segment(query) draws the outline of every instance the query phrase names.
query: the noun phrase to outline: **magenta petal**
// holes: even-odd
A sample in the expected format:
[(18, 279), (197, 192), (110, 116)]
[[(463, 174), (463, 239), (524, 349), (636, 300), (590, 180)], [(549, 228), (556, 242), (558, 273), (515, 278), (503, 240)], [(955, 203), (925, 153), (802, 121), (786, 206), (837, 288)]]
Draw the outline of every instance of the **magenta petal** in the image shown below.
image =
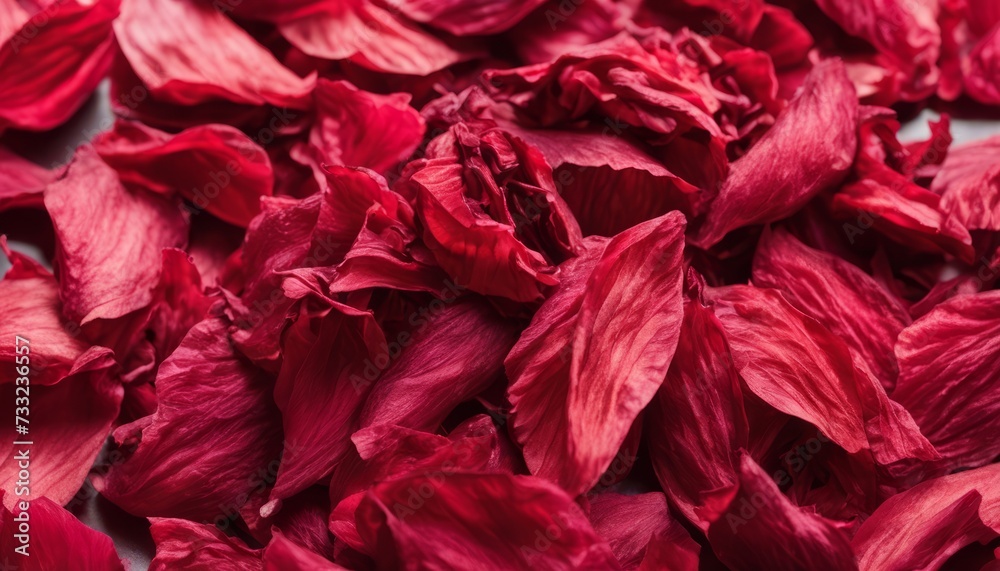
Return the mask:
[(45, 192), (45, 205), (53, 221), (58, 245), (56, 264), (64, 315), (82, 325), (99, 318), (113, 320), (150, 304), (160, 270), (162, 248), (184, 246), (187, 234), (187, 222), (177, 203), (144, 191), (130, 191), (123, 187), (114, 170), (104, 164), (93, 150), (83, 146), (77, 153), (63, 178), (50, 185)]
[(562, 266), (563, 284), (543, 305), (506, 360), (506, 368), (512, 383), (507, 392), (513, 407), (513, 436), (523, 448), (528, 467), (535, 474), (558, 483), (574, 495), (590, 490), (618, 452), (639, 412), (650, 401), (662, 383), (678, 341), (682, 312), (681, 291), (684, 218), (674, 212), (636, 226), (607, 241), (590, 240), (591, 250)]
[(773, 127), (742, 157), (734, 163), (707, 215), (692, 241), (697, 246), (707, 248), (719, 242), (728, 232), (747, 225), (773, 222), (788, 216), (806, 204), (811, 198), (844, 178), (854, 159), (857, 141), (858, 105), (855, 93), (841, 62), (833, 60), (818, 64), (809, 75), (797, 96), (778, 118)]
[[(16, 514), (22, 511), (19, 506), (13, 513), (5, 508), (0, 511), (0, 527), (3, 533), (0, 543), (4, 566), (21, 571), (50, 571), (58, 569), (88, 571), (125, 571), (126, 567), (118, 556), (111, 538), (86, 526), (55, 502), (43, 497), (31, 502), (27, 510), (29, 529), (26, 553), (14, 551), (23, 545), (14, 535), (20, 533), (19, 522), (14, 519)], [(4, 505), (12, 500), (4, 495)]]
[(849, 571), (858, 569), (847, 536), (830, 521), (795, 505), (781, 493), (773, 480), (748, 454), (742, 453), (740, 460), (739, 490), (721, 516), (708, 530), (708, 538), (720, 560), (734, 570), (756, 571), (760, 569), (791, 570), (803, 569), (841, 571)]
[(227, 323), (213, 316), (196, 325), (159, 369), (156, 380), (158, 404), (155, 414), (119, 428), (115, 434), (117, 441), (138, 442), (138, 448), (104, 477), (95, 480), (95, 485), (103, 495), (130, 513), (150, 517), (180, 517), (212, 522), (228, 518), (239, 509), (259, 487), (251, 475), (277, 461), (281, 452), (280, 420), (271, 398), (271, 384), (268, 377), (235, 354), (227, 335)]
[[(370, 490), (359, 507), (357, 518), (360, 533), (374, 554), (381, 568), (399, 568), (409, 561), (420, 561), (422, 566), (435, 569), (478, 569), (485, 561), (497, 568), (611, 570), (619, 568), (607, 544), (597, 536), (581, 509), (561, 489), (538, 478), (500, 474), (476, 474), (456, 472), (448, 475), (434, 474), (416, 475), (380, 483)], [(431, 490), (422, 495), (416, 490)]]

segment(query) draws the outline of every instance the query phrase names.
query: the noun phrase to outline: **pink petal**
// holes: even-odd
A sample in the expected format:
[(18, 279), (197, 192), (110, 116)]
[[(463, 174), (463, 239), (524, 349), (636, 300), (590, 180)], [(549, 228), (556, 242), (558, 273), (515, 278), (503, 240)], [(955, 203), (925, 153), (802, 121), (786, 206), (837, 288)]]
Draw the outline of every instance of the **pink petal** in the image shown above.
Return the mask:
[[(57, 569), (88, 571), (124, 571), (125, 567), (115, 551), (115, 547), (110, 537), (87, 527), (54, 501), (43, 497), (30, 502), (28, 510), (21, 510), (21, 504), (12, 512), (4, 508), (0, 513), (0, 519), (3, 535), (0, 539), (0, 549), (4, 555), (3, 564), (9, 568), (24, 571), (49, 571)], [(14, 518), (22, 511), (28, 515), (27, 553), (14, 551), (24, 544), (16, 538), (21, 524)], [(7, 504), (10, 499), (4, 496), (3, 503)]]
[(778, 289), (795, 308), (818, 321), (846, 342), (852, 350), (862, 355), (884, 386), (890, 391), (895, 384), (898, 368), (892, 349), (899, 334), (910, 322), (909, 315), (896, 298), (883, 289), (871, 276), (838, 256), (810, 248), (784, 230), (770, 231), (766, 230), (759, 243), (754, 258), (753, 285)]
[(797, 96), (779, 117), (774, 126), (742, 157), (734, 163), (705, 220), (692, 241), (698, 247), (707, 248), (717, 243), (730, 231), (748, 225), (772, 222), (788, 216), (806, 204), (812, 197), (843, 179), (853, 162), (857, 138), (858, 105), (856, 96), (841, 62), (830, 60), (817, 65), (806, 79)]
[(506, 360), (506, 368), (512, 383), (507, 393), (513, 406), (513, 436), (524, 449), (526, 462), (533, 473), (555, 482), (574, 495), (590, 490), (617, 453), (639, 411), (652, 399), (664, 378), (679, 337), (682, 312), (681, 301), (683, 216), (675, 212), (635, 226), (605, 243), (591, 241), (592, 250), (562, 266), (563, 284), (543, 305)]
[[(115, 362), (109, 349), (94, 346), (79, 357), (70, 371), (55, 384), (47, 386), (35, 385), (33, 376), (29, 375), (30, 385), (19, 384), (16, 394), (14, 383), (4, 384), (4, 396), (11, 404), (10, 412), (14, 413), (15, 397), (30, 397), (28, 412), (23, 413), (29, 429), (28, 436), (15, 433), (14, 417), (2, 431), (5, 444), (0, 462), (0, 488), (8, 492), (5, 496), (7, 507), (12, 508), (18, 500), (45, 497), (61, 505), (70, 501), (81, 487), (104, 444), (118, 414), (123, 395), (123, 389), (117, 377)], [(17, 455), (26, 451), (29, 459), (30, 495), (14, 496), (21, 466)], [(31, 445), (13, 444), (27, 440)]]
[(360, 534), (373, 552), (380, 567), (414, 569), (421, 567), (447, 569), (478, 568), (485, 562), (495, 568), (540, 568), (558, 570), (603, 570), (619, 568), (608, 546), (596, 534), (580, 508), (556, 486), (534, 477), (455, 472), (448, 475), (441, 474), (415, 475), (381, 483), (371, 489), (359, 506), (358, 523)]
[(181, 517), (210, 522), (222, 521), (236, 513), (256, 488), (252, 475), (280, 458), (280, 428), (278, 412), (271, 401), (271, 386), (267, 376), (235, 355), (226, 333), (227, 323), (214, 317), (201, 322), (191, 330), (174, 353), (160, 366), (156, 380), (158, 402), (155, 414), (119, 428), (115, 435), (118, 442), (138, 440), (138, 448), (122, 463), (113, 467), (105, 477), (95, 480), (95, 485), (104, 496), (130, 513), (143, 516)]
[(53, 221), (58, 245), (56, 264), (64, 315), (82, 325), (97, 319), (114, 319), (149, 305), (160, 270), (160, 249), (183, 246), (187, 235), (187, 222), (177, 204), (150, 193), (125, 190), (114, 171), (91, 150), (81, 147), (63, 178), (49, 186), (45, 192), (45, 205)]
[(260, 197), (272, 195), (274, 179), (270, 161), (263, 149), (235, 128), (216, 124), (193, 127), (174, 136), (134, 122), (119, 120), (112, 131), (101, 134), (92, 143), (104, 161), (118, 171), (120, 179), (127, 185), (167, 194), (178, 191), (199, 210), (205, 210), (222, 220), (245, 228), (260, 211)]
[(995, 437), (1000, 417), (1000, 372), (996, 365), (1000, 357), (1000, 291), (991, 291), (977, 294), (960, 296), (940, 304), (901, 333), (896, 346), (896, 355), (900, 364), (900, 379), (893, 397), (903, 405), (944, 458), (954, 467), (971, 467), (985, 464), (995, 459), (1000, 452), (1000, 443)]

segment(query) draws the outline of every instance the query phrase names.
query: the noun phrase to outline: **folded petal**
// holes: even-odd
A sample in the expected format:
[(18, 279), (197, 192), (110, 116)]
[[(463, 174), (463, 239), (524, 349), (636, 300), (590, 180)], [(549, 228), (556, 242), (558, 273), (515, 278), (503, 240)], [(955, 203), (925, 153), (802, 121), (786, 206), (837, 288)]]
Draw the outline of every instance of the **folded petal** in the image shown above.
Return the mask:
[(380, 95), (361, 90), (346, 81), (331, 81), (320, 79), (314, 93), (316, 101), (316, 119), (310, 132), (308, 144), (293, 150), (293, 158), (299, 153), (304, 161), (318, 171), (321, 165), (338, 165), (369, 168), (377, 172), (383, 172), (411, 155), (420, 143), (424, 133), (424, 122), (417, 111), (409, 105), (410, 95), (401, 93)]
[(862, 355), (885, 387), (890, 391), (895, 384), (898, 368), (893, 350), (898, 334), (911, 322), (907, 312), (897, 299), (878, 284), (875, 279), (854, 265), (835, 255), (810, 248), (784, 230), (765, 231), (756, 249), (753, 265), (753, 283), (757, 286), (777, 289), (796, 309), (815, 319), (845, 341), (852, 350)]
[(556, 482), (573, 495), (583, 493), (594, 485), (615, 456), (640, 411), (651, 400), (664, 379), (678, 341), (682, 317), (681, 287), (684, 217), (674, 212), (636, 226), (607, 241), (591, 241), (592, 250), (562, 266), (564, 284), (544, 303), (507, 358), (506, 368), (512, 383), (507, 393), (513, 408), (512, 435), (523, 448), (526, 462), (532, 473)]
[[(405, 329), (390, 337), (387, 352), (377, 354), (373, 360), (366, 363), (363, 381), (374, 384), (361, 415), (360, 427), (391, 424), (419, 430), (434, 431), (457, 405), (477, 395), (503, 376), (503, 361), (517, 339), (518, 327), (504, 319), (483, 301), (456, 301), (452, 298), (429, 306), (428, 311), (412, 314)], [(390, 364), (382, 369), (379, 364)]]
[(181, 519), (151, 518), (150, 532), (156, 545), (156, 554), (149, 567), (149, 571), (168, 571), (178, 569), (194, 571), (263, 571), (262, 550), (249, 548), (240, 539), (226, 535), (211, 525), (197, 523)]
[(213, 124), (189, 128), (174, 136), (136, 122), (118, 121), (113, 129), (98, 136), (92, 143), (104, 161), (118, 172), (120, 180), (127, 185), (167, 194), (178, 191), (199, 210), (204, 210), (225, 221), (245, 228), (260, 211), (260, 197), (272, 195), (274, 179), (271, 163), (266, 152), (240, 131), (230, 126)]
[[(0, 132), (9, 127), (39, 131), (51, 129), (67, 121), (86, 101), (106, 74), (111, 64), (114, 42), (111, 22), (118, 16), (119, 0), (111, 0), (22, 3), (6, 0), (6, 8), (14, 11), (3, 15), (4, 23), (0, 25), (0, 89)], [(17, 7), (30, 5), (31, 13)]]
[(352, 447), (350, 436), (357, 429), (361, 409), (371, 385), (364, 381), (363, 372), (366, 362), (387, 351), (387, 343), (371, 312), (358, 310), (332, 301), (330, 306), (308, 313), (303, 312), (285, 333), (282, 365), (274, 391), (274, 400), (281, 411), (286, 444), (276, 483), (270, 494), (271, 503), (262, 508), (262, 515), (267, 515), (279, 505), (279, 501), (327, 478)]
[[(0, 383), (13, 383), (16, 377), (15, 370), (19, 358), (21, 364), (28, 363), (32, 372), (30, 383), (37, 385), (48, 385), (56, 383), (66, 375), (77, 359), (87, 348), (87, 344), (80, 338), (80, 329), (65, 322), (60, 312), (58, 284), (51, 274), (29, 259), (8, 249), (4, 238), (0, 236), (0, 249), (4, 249), (13, 266), (0, 282), (0, 338), (12, 340), (0, 348)], [(19, 349), (14, 337), (22, 337), (27, 348)]]
[[(281, 24), (279, 28), (283, 36), (294, 46), (312, 57), (330, 60), (346, 60), (376, 71), (412, 75), (427, 75), (464, 60), (473, 55), (455, 49), (440, 39), (399, 15), (398, 8), (391, 6), (387, 9), (369, 0), (346, 0), (341, 2), (327, 3), (322, 11)], [(338, 30), (332, 35), (329, 30)]]
[(250, 35), (214, 7), (191, 0), (124, 0), (121, 15), (114, 23), (115, 35), (124, 57), (150, 94), (160, 101), (176, 104), (191, 105), (222, 99), (232, 103), (260, 106), (267, 104), (294, 109), (308, 109), (315, 78), (301, 78), (285, 67)]
[(114, 466), (106, 476), (95, 480), (95, 485), (105, 497), (132, 514), (149, 517), (180, 517), (210, 522), (227, 519), (245, 503), (256, 486), (252, 475), (281, 457), (280, 417), (271, 400), (270, 378), (237, 356), (227, 336), (228, 323), (214, 316), (200, 323), (191, 330), (174, 353), (160, 366), (156, 380), (158, 405), (154, 415), (120, 427), (115, 434), (118, 443), (138, 441), (138, 447), (121, 464)]
[(93, 150), (81, 146), (63, 178), (50, 185), (45, 192), (45, 206), (53, 222), (57, 241), (56, 265), (64, 316), (82, 325), (99, 318), (113, 319), (149, 305), (160, 270), (160, 252), (163, 248), (184, 246), (187, 235), (187, 223), (183, 213), (175, 202), (144, 191), (130, 191), (124, 188), (113, 169), (103, 163)]
[[(598, 535), (607, 540), (613, 553), (623, 569), (652, 569), (663, 568), (664, 563), (670, 569), (695, 571), (698, 567), (700, 547), (690, 536), (680, 523), (671, 517), (666, 499), (662, 493), (653, 492), (629, 496), (613, 493), (601, 493), (589, 497), (590, 519)], [(676, 557), (668, 559), (660, 558), (668, 552)]]
[(829, 60), (818, 65), (810, 72), (796, 97), (778, 118), (774, 126), (739, 159), (734, 163), (693, 242), (700, 247), (706, 248), (718, 243), (729, 231), (748, 225), (772, 222), (788, 216), (803, 206), (818, 193), (842, 180), (853, 162), (857, 141), (858, 101), (842, 63), (836, 60)]
[(358, 520), (359, 532), (374, 554), (380, 568), (416, 569), (421, 568), (462, 569), (480, 568), (486, 562), (497, 568), (541, 568), (554, 570), (619, 568), (608, 545), (598, 537), (580, 508), (561, 489), (538, 478), (522, 476), (457, 473), (447, 475), (435, 474), (415, 475), (381, 483), (371, 489), (359, 506)]
[(802, 569), (848, 571), (858, 569), (847, 536), (831, 522), (794, 504), (781, 493), (774, 481), (745, 451), (740, 457), (739, 490), (719, 519), (712, 524), (707, 534), (715, 554), (730, 568), (738, 571), (763, 569), (792, 570)]
[(1000, 168), (996, 163), (996, 158), (1000, 153), (1000, 137), (994, 137), (956, 148), (950, 149), (946, 158), (933, 182), (931, 189), (941, 196), (940, 208), (968, 229), (1000, 230)]
[[(88, 527), (54, 501), (43, 497), (23, 504), (29, 506), (27, 510), (22, 510), (20, 505), (13, 512), (4, 508), (0, 512), (0, 525), (3, 529), (3, 535), (0, 541), (5, 567), (23, 571), (49, 571), (55, 569), (90, 571), (124, 571), (125, 567), (115, 551), (115, 547), (110, 537)], [(20, 533), (20, 524), (15, 518), (20, 512), (28, 516), (29, 531), (25, 536), (25, 542), (15, 535)], [(3, 503), (9, 502), (5, 496)], [(24, 551), (16, 551), (19, 547)]]
[(439, 263), (460, 285), (482, 294), (504, 297), (517, 302), (540, 302), (546, 289), (558, 282), (553, 265), (561, 262), (577, 251), (581, 237), (577, 222), (556, 190), (551, 168), (536, 148), (488, 122), (457, 123), (432, 142), (427, 153), (430, 159), (411, 162), (403, 182), (416, 196), (416, 209), (424, 225), (423, 239)]
[[(79, 357), (69, 372), (54, 385), (44, 386), (34, 384), (34, 378), (29, 374), (29, 383), (3, 384), (4, 396), (12, 405), (10, 411), (24, 418), (28, 433), (23, 435), (16, 432), (14, 418), (0, 432), (4, 437), (3, 457), (0, 461), (0, 488), (7, 492), (4, 498), (12, 508), (18, 500), (45, 497), (61, 505), (68, 503), (83, 485), (87, 475), (99, 454), (118, 415), (123, 396), (123, 389), (116, 375), (116, 365), (111, 351), (101, 347), (93, 347)], [(30, 487), (15, 495), (22, 466), (18, 454), (26, 454), (30, 465)], [(14, 409), (15, 399), (22, 397), (29, 404), (24, 411)], [(32, 444), (15, 444), (24, 440)]]
[(1000, 453), (1000, 443), (995, 436), (1000, 426), (1000, 372), (996, 365), (1000, 357), (1000, 290), (956, 297), (937, 306), (902, 332), (895, 348), (900, 367), (900, 378), (892, 397), (906, 407), (929, 440), (953, 467), (974, 467), (993, 461)]
[(851, 243), (868, 228), (873, 228), (894, 241), (914, 250), (947, 253), (967, 262), (971, 262), (975, 256), (969, 231), (952, 215), (942, 210), (940, 206), (941, 198), (930, 191), (904, 180), (888, 186), (872, 179), (865, 179), (845, 186), (833, 197), (832, 208), (834, 212), (859, 223), (846, 222), (844, 228)]

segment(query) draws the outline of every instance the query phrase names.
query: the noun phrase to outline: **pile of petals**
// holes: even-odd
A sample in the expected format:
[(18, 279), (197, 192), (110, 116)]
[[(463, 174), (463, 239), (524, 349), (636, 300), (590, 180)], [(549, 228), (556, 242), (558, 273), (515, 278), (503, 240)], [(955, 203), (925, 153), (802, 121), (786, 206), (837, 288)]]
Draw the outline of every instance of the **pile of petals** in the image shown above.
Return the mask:
[[(925, 140), (899, 140), (900, 124), (931, 104), (957, 110), (1000, 106), (1000, 3), (984, 0), (0, 0), (0, 246), (10, 267), (0, 282), (0, 381), (4, 410), (30, 410), (28, 437), (8, 415), (0, 427), (0, 543), (5, 570), (140, 570), (146, 565), (126, 546), (125, 528), (148, 548), (149, 570), (573, 570), (997, 570), (1000, 549), (1000, 138), (953, 145), (949, 115), (931, 120)], [(25, 159), (95, 97), (115, 116), (56, 166)], [(30, 470), (20, 454), (30, 437)]]

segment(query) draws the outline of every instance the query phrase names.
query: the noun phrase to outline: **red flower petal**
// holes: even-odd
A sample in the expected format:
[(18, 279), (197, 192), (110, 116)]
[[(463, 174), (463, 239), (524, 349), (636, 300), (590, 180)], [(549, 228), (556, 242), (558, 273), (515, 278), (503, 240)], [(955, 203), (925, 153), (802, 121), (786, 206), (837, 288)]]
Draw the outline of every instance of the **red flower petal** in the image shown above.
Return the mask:
[(9, 250), (4, 237), (0, 236), (0, 246), (12, 263), (12, 267), (0, 282), (0, 338), (13, 340), (0, 348), (0, 383), (13, 383), (16, 376), (15, 371), (18, 355), (14, 338), (20, 336), (27, 339), (30, 353), (28, 360), (33, 370), (30, 379), (31, 384), (47, 385), (56, 383), (67, 374), (77, 359), (88, 347), (80, 338), (80, 329), (64, 322), (59, 309), (58, 284), (51, 274), (29, 258)]
[(267, 515), (277, 506), (277, 502), (325, 479), (348, 453), (351, 447), (350, 435), (357, 429), (361, 408), (370, 389), (363, 376), (365, 362), (384, 352), (387, 345), (382, 332), (370, 312), (362, 311), (334, 302), (331, 306), (301, 314), (285, 333), (283, 350), (284, 358), (274, 391), (274, 399), (281, 411), (285, 436), (285, 449), (276, 483), (270, 494), (271, 503), (262, 508), (262, 515)]
[(580, 508), (559, 488), (538, 478), (500, 474), (473, 474), (457, 472), (450, 474), (415, 475), (380, 483), (369, 492), (359, 506), (358, 521), (359, 531), (382, 568), (416, 569), (420, 567), (447, 569), (480, 568), (485, 561), (495, 568), (540, 568), (558, 570), (606, 570), (619, 568), (610, 549), (596, 534)]
[[(414, 75), (426, 75), (472, 57), (474, 53), (457, 51), (446, 43), (412, 23), (400, 18), (396, 9), (388, 10), (368, 0), (346, 0), (339, 2), (326, 4), (323, 10), (299, 19), (283, 23), (279, 27), (282, 34), (291, 44), (306, 54), (317, 58), (331, 60), (347, 60), (373, 70), (391, 73)], [(331, 29), (339, 31), (335, 36), (328, 33)]]
[(817, 65), (806, 79), (798, 95), (778, 118), (774, 126), (742, 157), (734, 163), (703, 223), (692, 242), (703, 249), (718, 243), (729, 231), (748, 225), (772, 222), (788, 216), (803, 206), (818, 193), (842, 180), (853, 162), (857, 140), (858, 101), (842, 63), (836, 60), (830, 60)]
[(898, 368), (892, 349), (899, 334), (910, 322), (909, 315), (896, 298), (886, 291), (870, 276), (852, 264), (832, 254), (809, 248), (783, 229), (772, 232), (765, 230), (754, 256), (753, 285), (778, 289), (795, 308), (818, 321), (846, 342), (852, 350), (860, 354), (871, 367), (882, 384), (890, 391), (895, 384)]
[(226, 334), (227, 324), (219, 318), (209, 318), (194, 327), (171, 356), (160, 366), (156, 381), (158, 404), (155, 414), (119, 428), (114, 435), (119, 442), (138, 439), (138, 448), (122, 463), (113, 467), (105, 477), (95, 480), (95, 485), (103, 495), (130, 513), (145, 516), (181, 517), (211, 522), (229, 517), (239, 509), (256, 488), (252, 474), (280, 458), (280, 427), (277, 411), (271, 402), (271, 387), (266, 376), (235, 355)]
[(551, 170), (538, 150), (519, 139), (489, 125), (459, 123), (433, 141), (428, 151), (429, 160), (411, 164), (406, 183), (416, 193), (417, 211), (424, 224), (423, 238), (442, 267), (461, 285), (479, 293), (504, 297), (520, 302), (540, 301), (547, 287), (558, 283), (552, 266), (572, 255), (579, 248), (580, 232), (575, 220), (556, 191)]
[(275, 533), (271, 541), (264, 550), (263, 555), (264, 571), (332, 571), (341, 570), (345, 568), (332, 562), (317, 554), (302, 547), (286, 538), (282, 533)]
[(994, 539), (1000, 531), (1000, 464), (984, 467), (926, 481), (885, 501), (858, 530), (852, 542), (861, 571), (873, 570), (936, 569), (953, 553), (969, 543)]
[(118, 171), (120, 179), (126, 184), (166, 194), (178, 191), (199, 210), (205, 210), (224, 221), (244, 227), (260, 212), (260, 197), (272, 195), (274, 179), (270, 161), (264, 150), (235, 128), (224, 125), (207, 125), (190, 128), (174, 136), (136, 122), (117, 121), (113, 130), (102, 134), (92, 142), (104, 161)]
[(187, 224), (183, 214), (176, 204), (152, 194), (125, 190), (113, 170), (102, 162), (95, 152), (85, 147), (79, 150), (63, 178), (49, 186), (45, 192), (45, 205), (53, 221), (58, 245), (56, 263), (64, 315), (82, 325), (97, 319), (113, 319), (149, 305), (160, 270), (160, 252), (161, 248), (182, 246), (186, 240)]
[(505, 437), (501, 435), (488, 417), (480, 416), (463, 423), (447, 437), (394, 426), (383, 425), (370, 427), (357, 432), (351, 437), (357, 448), (357, 455), (351, 456), (339, 465), (331, 481), (330, 492), (333, 507), (329, 522), (330, 531), (341, 541), (363, 552), (369, 552), (356, 527), (356, 511), (366, 492), (374, 482), (393, 479), (410, 474), (442, 473), (449, 474), (459, 470), (478, 472), (509, 472), (514, 454), (504, 445)]
[(704, 531), (718, 515), (705, 510), (714, 503), (711, 498), (730, 494), (738, 483), (735, 451), (747, 445), (748, 428), (739, 379), (722, 326), (712, 312), (698, 299), (685, 301), (684, 317), (679, 344), (665, 381), (651, 404), (647, 427), (649, 453), (659, 481), (673, 504), (686, 518)]
[(740, 461), (740, 488), (720, 518), (711, 525), (707, 535), (719, 559), (734, 571), (763, 569), (792, 570), (802, 569), (844, 571), (858, 569), (847, 536), (831, 522), (795, 505), (783, 495), (767, 474), (748, 454), (742, 453)]
[(524, 450), (526, 462), (532, 473), (558, 483), (574, 495), (590, 490), (617, 453), (638, 413), (652, 398), (664, 378), (680, 334), (683, 231), (684, 217), (675, 212), (636, 226), (605, 242), (590, 241), (590, 251), (562, 266), (563, 284), (543, 305), (506, 360), (506, 367), (512, 383), (508, 390), (513, 416), (512, 434)]
[(43, 191), (54, 177), (54, 173), (27, 160), (4, 148), (0, 147), (0, 212), (13, 208), (34, 207), (43, 207)]
[(939, 172), (933, 181), (932, 190), (941, 196), (940, 208), (968, 229), (1000, 230), (1000, 169), (996, 164), (996, 157), (1000, 149), (1000, 137), (994, 137), (950, 150)]
[[(29, 421), (30, 437), (19, 436), (15, 431), (14, 418), (0, 432), (7, 444), (0, 449), (5, 454), (0, 461), (0, 488), (12, 492), (21, 486), (16, 485), (21, 468), (17, 454), (28, 450), (31, 496), (8, 493), (4, 498), (11, 509), (18, 500), (45, 497), (61, 505), (69, 502), (80, 489), (105, 442), (110, 428), (118, 415), (123, 396), (123, 388), (115, 375), (116, 367), (111, 351), (101, 347), (93, 347), (79, 357), (70, 371), (55, 384), (47, 386), (35, 385), (33, 376), (29, 376), (32, 385), (15, 393), (15, 383), (4, 384), (4, 397), (13, 404), (16, 397), (30, 396), (30, 406), (24, 416)], [(29, 446), (12, 444), (23, 439), (33, 443)], [(37, 341), (33, 339), (29, 347), (35, 347)]]
[(211, 525), (200, 524), (181, 519), (151, 518), (150, 532), (156, 545), (156, 555), (149, 567), (149, 571), (169, 571), (180, 569), (195, 571), (263, 571), (262, 550), (248, 548), (239, 538), (229, 537)]
[(530, 12), (546, 0), (450, 0), (446, 1), (430, 0), (403, 0), (394, 5), (400, 12), (412, 20), (424, 23), (458, 36), (475, 35), (490, 35), (505, 31), (515, 25)]
[(561, 195), (580, 224), (582, 232), (586, 235), (612, 236), (642, 222), (674, 210), (680, 210), (689, 215), (699, 214), (709, 198), (705, 193), (670, 172), (636, 145), (613, 132), (538, 130), (511, 128), (512, 132), (540, 150), (553, 169), (553, 178)]
[(954, 467), (978, 466), (994, 460), (1000, 452), (1000, 443), (995, 436), (1000, 426), (1000, 372), (996, 365), (1000, 360), (1000, 290), (960, 296), (940, 304), (901, 333), (895, 350), (900, 364), (900, 379), (892, 397), (906, 407), (922, 430), (946, 460)]
[[(39, 131), (51, 129), (65, 122), (83, 105), (106, 74), (111, 63), (113, 46), (112, 21), (118, 16), (119, 0), (111, 0), (20, 3), (7, 0), (0, 31), (0, 132), (9, 127)], [(30, 15), (22, 6), (32, 7)]]
[(680, 523), (671, 517), (664, 494), (656, 492), (631, 496), (609, 493), (598, 494), (590, 497), (590, 519), (597, 534), (608, 541), (612, 551), (623, 569), (668, 569), (680, 571), (694, 571), (698, 569), (700, 547), (690, 536)]
[[(847, 4), (832, 0), (817, 0), (816, 4), (848, 34), (863, 39), (875, 49), (879, 56), (872, 58), (872, 64), (885, 68), (887, 91), (881, 95), (891, 103), (898, 97), (908, 101), (918, 100), (932, 95), (940, 74), (936, 65), (941, 47), (940, 31), (937, 21), (938, 3), (912, 3), (905, 0), (862, 0), (858, 2)], [(862, 95), (867, 93), (859, 89)]]
[(940, 198), (932, 192), (904, 180), (889, 186), (871, 179), (866, 179), (845, 186), (834, 196), (832, 205), (833, 211), (858, 222), (849, 222), (844, 226), (851, 243), (868, 228), (873, 228), (895, 241), (915, 250), (948, 253), (966, 262), (971, 262), (974, 257), (974, 251), (968, 230), (954, 217), (943, 211), (939, 206)]
[[(392, 338), (386, 352), (378, 353), (363, 371), (365, 381), (374, 385), (362, 412), (360, 426), (393, 425), (420, 430), (433, 431), (458, 404), (479, 394), (502, 376), (504, 359), (517, 339), (517, 329), (482, 301), (452, 301), (449, 305), (437, 310), (433, 305), (427, 315), (413, 313), (404, 330)], [(385, 370), (378, 365), (384, 361), (391, 363)]]
[(382, 173), (411, 155), (420, 143), (425, 129), (424, 122), (417, 111), (409, 105), (410, 95), (401, 93), (379, 95), (360, 90), (349, 82), (320, 79), (314, 92), (317, 117), (309, 134), (309, 142), (292, 149), (292, 157), (314, 168), (322, 185), (323, 179), (321, 165), (339, 165), (368, 168)]
[(938, 456), (903, 408), (889, 400), (881, 386), (864, 363), (854, 356), (846, 344), (817, 322), (797, 311), (775, 290), (740, 285), (708, 290), (707, 295), (715, 305), (715, 311), (726, 332), (739, 373), (751, 391), (776, 409), (811, 423), (834, 442), (850, 453), (870, 449), (878, 463), (887, 465), (909, 458), (932, 460)]
[(302, 79), (286, 68), (268, 51), (256, 42), (250, 35), (219, 11), (210, 6), (190, 0), (124, 0), (121, 16), (114, 23), (115, 35), (128, 63), (150, 93), (159, 101), (187, 105), (192, 105), (220, 99), (235, 103), (259, 106), (267, 104), (294, 109), (309, 109), (309, 96), (314, 86), (314, 77)]
[[(20, 533), (19, 522), (14, 519), (20, 508), (13, 513), (5, 508), (0, 512), (0, 519), (3, 535), (0, 541), (4, 565), (20, 571), (50, 571), (56, 569), (71, 569), (83, 571), (124, 571), (125, 567), (116, 552), (111, 537), (89, 528), (52, 500), (43, 497), (31, 502), (27, 511), (29, 525), (27, 557), (14, 549), (23, 546), (14, 535)], [(4, 496), (4, 505), (10, 500)]]

